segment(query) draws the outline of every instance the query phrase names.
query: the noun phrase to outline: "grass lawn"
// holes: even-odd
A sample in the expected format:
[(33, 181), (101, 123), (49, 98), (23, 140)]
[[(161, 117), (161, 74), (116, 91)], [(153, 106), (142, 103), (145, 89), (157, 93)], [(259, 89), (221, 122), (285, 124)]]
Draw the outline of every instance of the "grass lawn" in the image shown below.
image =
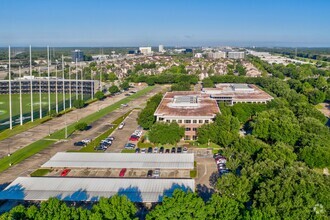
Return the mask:
[(50, 169), (39, 169), (30, 174), (31, 177), (38, 177), (45, 176), (47, 174), (52, 170)]
[(42, 139), (42, 140), (37, 141), (21, 149), (14, 152), (11, 156), (7, 156), (3, 158), (0, 159), (0, 172), (1, 172), (9, 168), (11, 163), (11, 165), (13, 165), (17, 164), (27, 158), (33, 155), (55, 143), (55, 141), (50, 140), (46, 140)]

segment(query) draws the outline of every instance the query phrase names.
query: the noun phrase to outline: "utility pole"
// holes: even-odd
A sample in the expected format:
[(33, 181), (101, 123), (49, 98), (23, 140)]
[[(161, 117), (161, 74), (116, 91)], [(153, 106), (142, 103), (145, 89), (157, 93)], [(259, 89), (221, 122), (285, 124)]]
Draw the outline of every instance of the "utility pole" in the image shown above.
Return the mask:
[(76, 100), (78, 100), (78, 76), (77, 61), (77, 57), (75, 61), (77, 62), (75, 62), (76, 72)]

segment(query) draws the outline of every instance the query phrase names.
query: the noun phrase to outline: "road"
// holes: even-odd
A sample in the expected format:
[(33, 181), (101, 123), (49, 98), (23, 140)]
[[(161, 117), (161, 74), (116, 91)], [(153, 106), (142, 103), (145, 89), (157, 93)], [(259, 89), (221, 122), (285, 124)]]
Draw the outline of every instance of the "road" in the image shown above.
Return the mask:
[(1, 173), (0, 178), (0, 184), (6, 184), (12, 181), (19, 176), (27, 176), (33, 171), (37, 169), (54, 155), (58, 152), (61, 152), (76, 149), (73, 145), (74, 142), (80, 140), (87, 138), (92, 138), (97, 136), (105, 131), (109, 128), (108, 124), (127, 112), (134, 108), (139, 107), (144, 107), (146, 100), (155, 94), (163, 90), (163, 87), (157, 85), (152, 91), (147, 94), (140, 97), (128, 103), (128, 107), (118, 109), (110, 113), (104, 117), (92, 123), (92, 127), (90, 130), (74, 134), (68, 141), (62, 142), (58, 142), (43, 150), (27, 159), (16, 165), (15, 165)]

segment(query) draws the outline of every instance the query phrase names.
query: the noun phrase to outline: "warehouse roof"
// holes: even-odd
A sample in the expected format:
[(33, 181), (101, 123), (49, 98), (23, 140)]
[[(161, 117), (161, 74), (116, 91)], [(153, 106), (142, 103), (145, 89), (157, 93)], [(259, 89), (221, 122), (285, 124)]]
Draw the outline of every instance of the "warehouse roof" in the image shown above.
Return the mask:
[(83, 168), (124, 168), (147, 169), (157, 168), (164, 169), (194, 169), (194, 155), (190, 153), (182, 154), (147, 154), (113, 153), (71, 153), (61, 152), (54, 155), (49, 161), (42, 165), (42, 167), (60, 167)]
[(49, 199), (52, 196), (64, 201), (98, 201), (100, 197), (110, 197), (116, 194), (121, 195), (126, 195), (132, 202), (161, 202), (164, 196), (171, 196), (175, 189), (181, 189), (185, 191), (191, 190), (194, 191), (194, 179), (138, 179), (116, 178), (73, 178), (59, 177), (55, 178), (49, 177), (19, 177), (8, 186), (4, 190), (0, 192), (0, 200), (31, 200), (40, 201)]

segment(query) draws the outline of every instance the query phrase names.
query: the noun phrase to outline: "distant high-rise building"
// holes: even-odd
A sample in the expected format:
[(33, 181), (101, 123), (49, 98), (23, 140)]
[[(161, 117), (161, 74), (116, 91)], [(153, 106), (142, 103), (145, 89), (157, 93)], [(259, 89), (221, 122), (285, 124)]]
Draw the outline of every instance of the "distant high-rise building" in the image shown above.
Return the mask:
[(84, 60), (84, 53), (80, 50), (75, 49), (77, 50), (72, 51), (72, 61), (76, 62), (75, 61), (77, 60), (79, 62)]
[(159, 45), (159, 52), (161, 53), (165, 52), (164, 47), (163, 45)]
[(231, 59), (244, 59), (245, 57), (245, 52), (243, 51), (232, 51), (228, 52), (228, 58)]
[(207, 57), (210, 58), (215, 59), (226, 58), (227, 56), (226, 52), (220, 51), (216, 52), (213, 52), (207, 53)]
[(139, 49), (140, 53), (144, 55), (148, 55), (152, 54), (152, 50), (151, 47), (139, 47)]

